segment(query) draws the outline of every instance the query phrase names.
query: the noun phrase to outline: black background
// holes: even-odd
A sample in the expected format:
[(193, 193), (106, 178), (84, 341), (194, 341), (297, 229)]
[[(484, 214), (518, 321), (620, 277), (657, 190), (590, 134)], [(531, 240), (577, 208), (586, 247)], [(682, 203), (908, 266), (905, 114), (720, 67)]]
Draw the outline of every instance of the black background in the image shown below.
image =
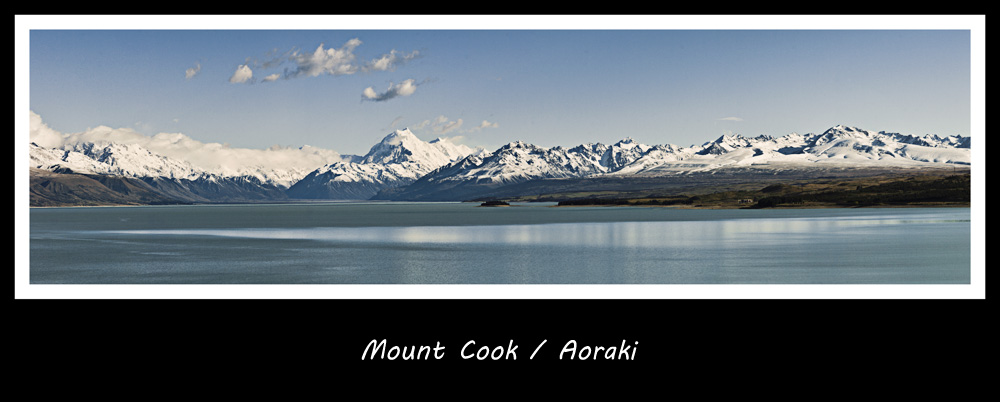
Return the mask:
[[(116, 381), (205, 381), (216, 386), (219, 378), (238, 378), (240, 388), (339, 383), (347, 378), (379, 379), (415, 376), (475, 376), (494, 371), (514, 376), (505, 381), (537, 381), (555, 375), (656, 375), (679, 385), (688, 381), (725, 378), (765, 380), (870, 379), (890, 373), (960, 373), (977, 370), (967, 362), (981, 360), (986, 333), (985, 300), (15, 300), (15, 323), (7, 331), (16, 335), (14, 365), (33, 373), (62, 374), (75, 378), (107, 377)], [(367, 343), (384, 338), (389, 346), (445, 345), (444, 360), (361, 360)], [(634, 347), (635, 360), (559, 360), (559, 349), (572, 338), (581, 346), (620, 346), (623, 340)], [(461, 359), (460, 350), (471, 339), (477, 346), (518, 345), (516, 360)], [(534, 359), (528, 359), (541, 340), (547, 341)]]

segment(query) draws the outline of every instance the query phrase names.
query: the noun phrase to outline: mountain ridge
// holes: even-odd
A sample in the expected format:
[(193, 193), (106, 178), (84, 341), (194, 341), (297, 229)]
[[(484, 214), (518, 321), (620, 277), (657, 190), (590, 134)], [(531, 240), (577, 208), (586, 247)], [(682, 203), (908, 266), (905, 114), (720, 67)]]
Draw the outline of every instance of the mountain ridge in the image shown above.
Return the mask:
[(367, 154), (355, 161), (339, 162), (328, 164), (313, 171), (290, 187), (286, 192), (291, 198), (304, 199), (349, 199), (362, 200), (369, 199), (383, 189), (408, 185), (430, 171), (470, 154), (474, 152), (471, 148), (438, 139), (426, 143), (417, 137), (407, 128), (391, 132), (371, 148)]
[(871, 168), (915, 168), (949, 164), (966, 166), (971, 164), (969, 148), (972, 142), (966, 137), (957, 136), (943, 137), (926, 135), (921, 137), (882, 132), (874, 132), (838, 124), (820, 134), (791, 134), (784, 137), (727, 135), (701, 145), (684, 148), (670, 144), (649, 146), (626, 139), (609, 146), (601, 144), (585, 144), (571, 148), (554, 147), (547, 148), (516, 141), (503, 146), (488, 157), (473, 161), (463, 161), (461, 170), (453, 166), (438, 169), (403, 189), (375, 195), (375, 199), (398, 200), (448, 200), (450, 193), (458, 192), (469, 198), (495, 192), (497, 188), (535, 180), (593, 177), (646, 177), (683, 175), (753, 167), (778, 171), (790, 169)]
[(739, 134), (723, 135), (712, 141), (690, 147), (640, 144), (628, 136), (610, 145), (599, 143), (580, 144), (569, 148), (561, 146), (545, 147), (514, 140), (491, 152), (453, 143), (440, 138), (424, 142), (407, 128), (390, 132), (363, 156), (347, 156), (340, 162), (329, 163), (306, 173), (277, 173), (260, 169), (244, 174), (220, 174), (198, 169), (189, 163), (157, 154), (135, 144), (103, 143), (79, 143), (57, 148), (47, 148), (30, 143), (30, 167), (56, 173), (117, 176), (139, 180), (154, 191), (182, 202), (251, 202), (300, 199), (459, 200), (534, 180), (597, 178), (619, 179), (677, 176), (752, 168), (772, 171), (849, 168), (914, 168), (971, 165), (971, 138), (962, 136), (914, 135), (870, 131), (844, 125), (836, 125), (818, 134), (790, 134), (779, 137), (764, 135), (745, 137)]

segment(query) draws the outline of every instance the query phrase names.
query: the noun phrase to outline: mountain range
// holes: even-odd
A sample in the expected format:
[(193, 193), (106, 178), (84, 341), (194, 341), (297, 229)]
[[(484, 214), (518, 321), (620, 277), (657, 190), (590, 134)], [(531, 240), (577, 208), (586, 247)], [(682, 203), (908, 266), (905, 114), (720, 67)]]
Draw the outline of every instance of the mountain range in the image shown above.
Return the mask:
[[(134, 144), (102, 143), (79, 143), (56, 149), (30, 144), (32, 206), (55, 205), (244, 202), (260, 202), (302, 199), (329, 200), (424, 200), (447, 201), (465, 200), (505, 191), (513, 195), (527, 184), (589, 179), (638, 180), (752, 170), (758, 172), (817, 171), (843, 169), (906, 169), (971, 165), (970, 138), (961, 136), (907, 135), (838, 125), (818, 134), (789, 134), (782, 137), (726, 135), (698, 146), (646, 145), (627, 138), (612, 144), (582, 144), (571, 147), (543, 147), (515, 140), (491, 152), (437, 139), (426, 143), (407, 129), (391, 132), (362, 156), (351, 156), (308, 172), (260, 168), (231, 173), (209, 172), (180, 160), (162, 156)], [(531, 192), (545, 192), (545, 185), (533, 185)]]

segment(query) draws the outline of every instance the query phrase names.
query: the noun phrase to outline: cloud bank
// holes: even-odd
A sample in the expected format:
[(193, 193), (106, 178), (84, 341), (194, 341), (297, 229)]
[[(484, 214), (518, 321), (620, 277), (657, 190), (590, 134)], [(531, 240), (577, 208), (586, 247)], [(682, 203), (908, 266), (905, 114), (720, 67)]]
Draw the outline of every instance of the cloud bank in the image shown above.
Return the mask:
[(185, 161), (199, 168), (218, 174), (234, 174), (259, 168), (290, 172), (307, 172), (327, 164), (346, 160), (341, 154), (335, 151), (310, 146), (290, 147), (274, 146), (264, 149), (233, 148), (227, 144), (202, 142), (180, 133), (161, 133), (151, 136), (144, 135), (129, 128), (113, 128), (105, 126), (98, 126), (79, 133), (61, 134), (48, 127), (36, 113), (31, 112), (30, 121), (30, 140), (41, 146), (49, 148), (61, 148), (85, 142), (105, 143), (110, 142), (139, 145), (153, 152), (167, 157)]
[(57, 148), (62, 146), (64, 142), (64, 139), (62, 134), (52, 129), (43, 122), (40, 116), (33, 112), (30, 113), (29, 124), (30, 127), (29, 134), (30, 141), (40, 146), (48, 148)]

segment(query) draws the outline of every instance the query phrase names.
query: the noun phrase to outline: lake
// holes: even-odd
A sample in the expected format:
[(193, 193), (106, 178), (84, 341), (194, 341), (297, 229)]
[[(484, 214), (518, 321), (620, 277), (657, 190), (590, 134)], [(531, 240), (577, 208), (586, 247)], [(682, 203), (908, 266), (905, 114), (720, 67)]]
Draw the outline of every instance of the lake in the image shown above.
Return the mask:
[(970, 283), (970, 208), (787, 209), (783, 210), (704, 210), (651, 207), (555, 207), (550, 204), (518, 204), (508, 207), (483, 207), (468, 203), (319, 202), (259, 205), (204, 205), (117, 207), (37, 208), (30, 209), (30, 284), (966, 284)]

